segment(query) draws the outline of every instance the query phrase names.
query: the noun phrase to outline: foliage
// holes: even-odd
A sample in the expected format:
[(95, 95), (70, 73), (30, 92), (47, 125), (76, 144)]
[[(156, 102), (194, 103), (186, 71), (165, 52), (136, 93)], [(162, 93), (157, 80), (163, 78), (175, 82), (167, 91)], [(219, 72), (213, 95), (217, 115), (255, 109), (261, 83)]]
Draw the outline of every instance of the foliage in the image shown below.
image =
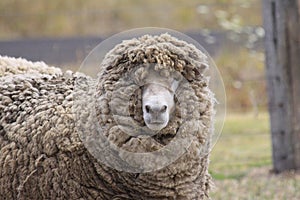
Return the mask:
[(193, 30), (200, 31), (211, 43), (221, 38), (215, 38), (210, 35), (211, 31), (217, 32), (221, 30), (225, 30), (230, 32), (228, 38), (234, 41), (242, 33), (249, 34), (248, 38), (240, 38), (244, 43), (242, 41), (243, 48), (231, 49), (230, 44), (226, 44), (220, 48), (219, 53), (215, 58), (217, 65), (220, 69), (224, 80), (226, 89), (228, 106), (229, 110), (242, 111), (252, 111), (257, 113), (259, 109), (266, 109), (266, 98), (261, 98), (265, 93), (265, 82), (260, 80), (264, 79), (263, 62), (263, 56), (261, 52), (252, 52), (245, 48), (249, 42), (257, 40), (257, 35), (249, 33), (250, 27), (261, 26), (260, 0), (191, 0), (187, 1), (179, 0), (159, 0), (147, 1), (125, 0), (120, 1), (116, 0), (64, 0), (66, 1), (54, 0), (49, 1), (43, 0), (38, 1), (22, 0), (2, 0), (0, 3), (0, 38), (5, 39), (12, 39), (22, 37), (55, 37), (88, 36), (96, 35), (104, 36), (127, 29), (138, 27), (153, 26), (158, 26), (176, 29), (180, 31), (189, 31)]
[(216, 30), (221, 29), (233, 29), (238, 32), (242, 26), (256, 26), (261, 25), (260, 4), (260, 0), (191, 0), (187, 1), (179, 0), (157, 0), (147, 1), (125, 0), (120, 1), (116, 0), (66, 0), (62, 1), (58, 0), (53, 0), (49, 1), (45, 0), (38, 1), (22, 0), (0, 0), (0, 37), (4, 38), (23, 37), (41, 37), (91, 35), (107, 35), (127, 29), (138, 27), (153, 26), (158, 26), (176, 29), (180, 31), (206, 29)]
[(264, 55), (262, 52), (250, 50), (245, 48), (231, 49), (230, 46), (222, 47), (222, 51), (214, 59), (221, 73), (225, 86), (227, 97), (227, 106), (229, 110), (234, 111), (252, 111), (255, 115), (261, 110), (266, 110), (267, 101), (265, 93), (266, 93), (266, 85), (264, 71)]

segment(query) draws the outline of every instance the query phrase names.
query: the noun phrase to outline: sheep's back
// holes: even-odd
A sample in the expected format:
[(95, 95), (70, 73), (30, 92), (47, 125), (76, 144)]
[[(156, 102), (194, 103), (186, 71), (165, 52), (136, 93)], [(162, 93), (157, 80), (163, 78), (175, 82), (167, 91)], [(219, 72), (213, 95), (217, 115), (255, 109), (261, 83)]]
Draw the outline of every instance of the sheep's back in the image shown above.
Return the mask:
[(11, 57), (3, 56), (0, 55), (0, 77), (19, 74), (40, 74), (57, 75), (61, 75), (62, 73), (61, 69), (54, 67), (49, 66), (47, 65), (43, 62), (32, 62), (22, 58), (15, 58)]
[[(54, 75), (36, 74), (10, 75), (4, 77), (0, 77), (0, 175), (0, 197), (6, 199), (76, 199), (82, 197), (89, 199), (93, 199), (107, 195), (100, 189), (105, 187), (97, 173), (93, 172), (95, 160), (86, 152), (77, 134), (74, 121), (71, 110), (72, 108), (72, 93), (74, 85), (74, 78)], [(99, 191), (93, 189), (92, 182), (96, 182), (99, 187)]]

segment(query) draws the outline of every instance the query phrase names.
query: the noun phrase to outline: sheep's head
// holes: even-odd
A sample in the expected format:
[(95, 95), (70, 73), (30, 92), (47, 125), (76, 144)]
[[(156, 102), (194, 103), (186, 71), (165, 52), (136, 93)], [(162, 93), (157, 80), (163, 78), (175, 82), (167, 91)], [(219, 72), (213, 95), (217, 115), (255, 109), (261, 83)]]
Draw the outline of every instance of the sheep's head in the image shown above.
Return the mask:
[(177, 81), (174, 81), (171, 86), (153, 82), (148, 84), (144, 86), (143, 90), (142, 99), (143, 119), (148, 128), (154, 131), (158, 131), (166, 127), (168, 123), (171, 116), (175, 109), (175, 103), (174, 90), (176, 89)]
[(101, 64), (100, 71), (96, 80), (84, 80), (77, 86), (79, 90), (77, 103), (88, 112), (82, 112), (82, 109), (77, 109), (79, 114), (79, 130), (83, 132), (81, 138), (93, 156), (115, 169), (130, 172), (151, 172), (162, 168), (174, 162), (182, 155), (186, 153), (192, 141), (197, 145), (197, 155), (203, 151), (199, 148), (208, 144), (208, 134), (210, 130), (213, 100), (210, 91), (207, 87), (208, 80), (203, 74), (208, 67), (205, 55), (193, 46), (168, 35), (154, 36), (147, 35), (137, 39), (126, 41), (118, 45), (107, 54)]

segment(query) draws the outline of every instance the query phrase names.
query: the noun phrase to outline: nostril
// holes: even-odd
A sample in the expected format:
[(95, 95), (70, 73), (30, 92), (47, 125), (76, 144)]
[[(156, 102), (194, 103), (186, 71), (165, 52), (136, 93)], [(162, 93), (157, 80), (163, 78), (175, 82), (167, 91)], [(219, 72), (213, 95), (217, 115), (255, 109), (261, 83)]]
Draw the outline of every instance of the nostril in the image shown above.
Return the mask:
[(165, 105), (161, 108), (161, 112), (166, 112), (167, 110), (167, 106)]
[(145, 107), (146, 112), (149, 113), (150, 111), (150, 107), (151, 106), (147, 105)]

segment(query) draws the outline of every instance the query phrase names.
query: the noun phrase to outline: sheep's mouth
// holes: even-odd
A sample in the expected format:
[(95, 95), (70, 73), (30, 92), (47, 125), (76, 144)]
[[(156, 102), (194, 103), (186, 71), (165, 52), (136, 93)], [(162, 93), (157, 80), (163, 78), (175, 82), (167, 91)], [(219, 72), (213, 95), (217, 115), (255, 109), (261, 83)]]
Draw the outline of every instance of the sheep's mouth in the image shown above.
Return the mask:
[(151, 122), (147, 124), (154, 125), (164, 125), (166, 123), (164, 122)]
[(167, 122), (165, 121), (147, 121), (146, 119), (146, 124), (150, 126), (166, 126), (167, 124)]

